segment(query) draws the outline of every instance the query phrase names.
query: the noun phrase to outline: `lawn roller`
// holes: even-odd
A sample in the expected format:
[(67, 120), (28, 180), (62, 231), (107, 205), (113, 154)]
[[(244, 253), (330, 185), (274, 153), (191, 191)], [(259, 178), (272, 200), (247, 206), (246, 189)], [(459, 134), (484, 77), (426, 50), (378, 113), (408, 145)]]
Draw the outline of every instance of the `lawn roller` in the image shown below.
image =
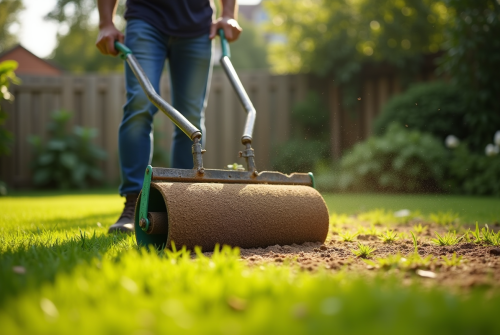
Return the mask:
[(170, 118), (192, 141), (193, 169), (177, 169), (147, 166), (145, 173), (143, 187), (136, 204), (134, 225), (137, 244), (142, 245), (153, 245), (159, 248), (175, 246), (191, 249), (198, 245), (205, 251), (212, 251), (217, 244), (251, 248), (279, 245), (301, 244), (305, 242), (324, 242), (328, 233), (329, 219), (327, 207), (322, 197), (314, 188), (314, 178), (312, 173), (295, 173), (288, 175), (277, 172), (258, 172), (255, 163), (255, 153), (251, 145), (256, 112), (231, 63), (229, 46), (223, 31), (219, 30), (222, 47), (221, 64), (247, 114), (243, 135), (241, 139), (244, 148), (238, 155), (246, 160), (246, 171), (230, 170), (204, 169), (202, 159), (201, 132), (180, 113), (158, 95), (133, 54), (125, 45), (115, 41), (115, 46), (122, 58), (126, 60), (151, 102)]

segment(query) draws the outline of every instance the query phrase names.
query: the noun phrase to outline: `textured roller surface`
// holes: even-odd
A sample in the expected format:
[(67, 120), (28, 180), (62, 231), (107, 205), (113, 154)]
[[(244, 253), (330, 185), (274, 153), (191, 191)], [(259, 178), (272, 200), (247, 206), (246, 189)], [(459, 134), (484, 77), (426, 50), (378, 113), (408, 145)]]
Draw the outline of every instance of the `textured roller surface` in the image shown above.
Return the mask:
[(149, 229), (148, 229), (147, 233), (150, 234), (168, 234), (168, 225), (163, 223), (168, 222), (168, 216), (166, 212), (148, 212), (148, 213), (147, 217), (150, 223)]
[(313, 187), (303, 186), (269, 185), (231, 184), (211, 183), (173, 183), (159, 182), (152, 183), (151, 187), (158, 190), (166, 205), (168, 220), (168, 238), (165, 245), (170, 246), (173, 240), (178, 247), (185, 245), (189, 250), (200, 245), (204, 251), (212, 250), (217, 243), (246, 248), (277, 245), (301, 244), (305, 242), (324, 242), (328, 233), (329, 217), (326, 205), (320, 194)]

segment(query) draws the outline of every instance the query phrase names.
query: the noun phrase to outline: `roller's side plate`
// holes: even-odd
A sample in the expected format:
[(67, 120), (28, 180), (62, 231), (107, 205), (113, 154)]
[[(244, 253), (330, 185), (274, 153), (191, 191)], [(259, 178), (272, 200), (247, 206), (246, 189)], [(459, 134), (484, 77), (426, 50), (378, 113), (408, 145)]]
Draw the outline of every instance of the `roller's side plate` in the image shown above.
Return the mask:
[(310, 175), (305, 173), (295, 173), (288, 175), (278, 172), (274, 172), (264, 171), (257, 174), (247, 171), (222, 170), (212, 169), (205, 169), (203, 174), (193, 169), (178, 169), (153, 167), (152, 180), (156, 181), (175, 182), (190, 182), (194, 183), (198, 182), (217, 183), (259, 184), (296, 185), (313, 186), (312, 180)]

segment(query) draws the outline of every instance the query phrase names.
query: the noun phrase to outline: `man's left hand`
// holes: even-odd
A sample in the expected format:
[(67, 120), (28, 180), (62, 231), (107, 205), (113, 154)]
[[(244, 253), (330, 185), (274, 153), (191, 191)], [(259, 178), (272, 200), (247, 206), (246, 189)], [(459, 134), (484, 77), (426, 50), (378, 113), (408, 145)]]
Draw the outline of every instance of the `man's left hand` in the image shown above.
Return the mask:
[(235, 19), (227, 17), (222, 17), (213, 22), (211, 26), (209, 38), (212, 39), (216, 36), (219, 29), (223, 29), (226, 38), (228, 42), (231, 42), (237, 40), (242, 30), (238, 23)]

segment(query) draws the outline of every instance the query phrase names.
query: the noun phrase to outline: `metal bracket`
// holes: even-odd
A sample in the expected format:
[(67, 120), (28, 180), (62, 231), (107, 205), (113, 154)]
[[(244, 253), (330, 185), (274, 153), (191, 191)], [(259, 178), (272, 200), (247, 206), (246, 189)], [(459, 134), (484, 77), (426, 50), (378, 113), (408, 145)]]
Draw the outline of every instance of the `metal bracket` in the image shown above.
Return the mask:
[(239, 157), (241, 157), (245, 158), (247, 165), (247, 170), (253, 173), (257, 174), (255, 162), (255, 157), (254, 150), (249, 142), (247, 142), (246, 145), (246, 149), (242, 151), (239, 151)]
[(141, 195), (140, 205), (139, 212), (139, 225), (144, 232), (148, 231), (150, 223), (147, 217), (148, 213), (149, 196), (150, 192), (150, 187), (153, 171), (152, 165), (148, 165), (146, 169), (143, 184)]

